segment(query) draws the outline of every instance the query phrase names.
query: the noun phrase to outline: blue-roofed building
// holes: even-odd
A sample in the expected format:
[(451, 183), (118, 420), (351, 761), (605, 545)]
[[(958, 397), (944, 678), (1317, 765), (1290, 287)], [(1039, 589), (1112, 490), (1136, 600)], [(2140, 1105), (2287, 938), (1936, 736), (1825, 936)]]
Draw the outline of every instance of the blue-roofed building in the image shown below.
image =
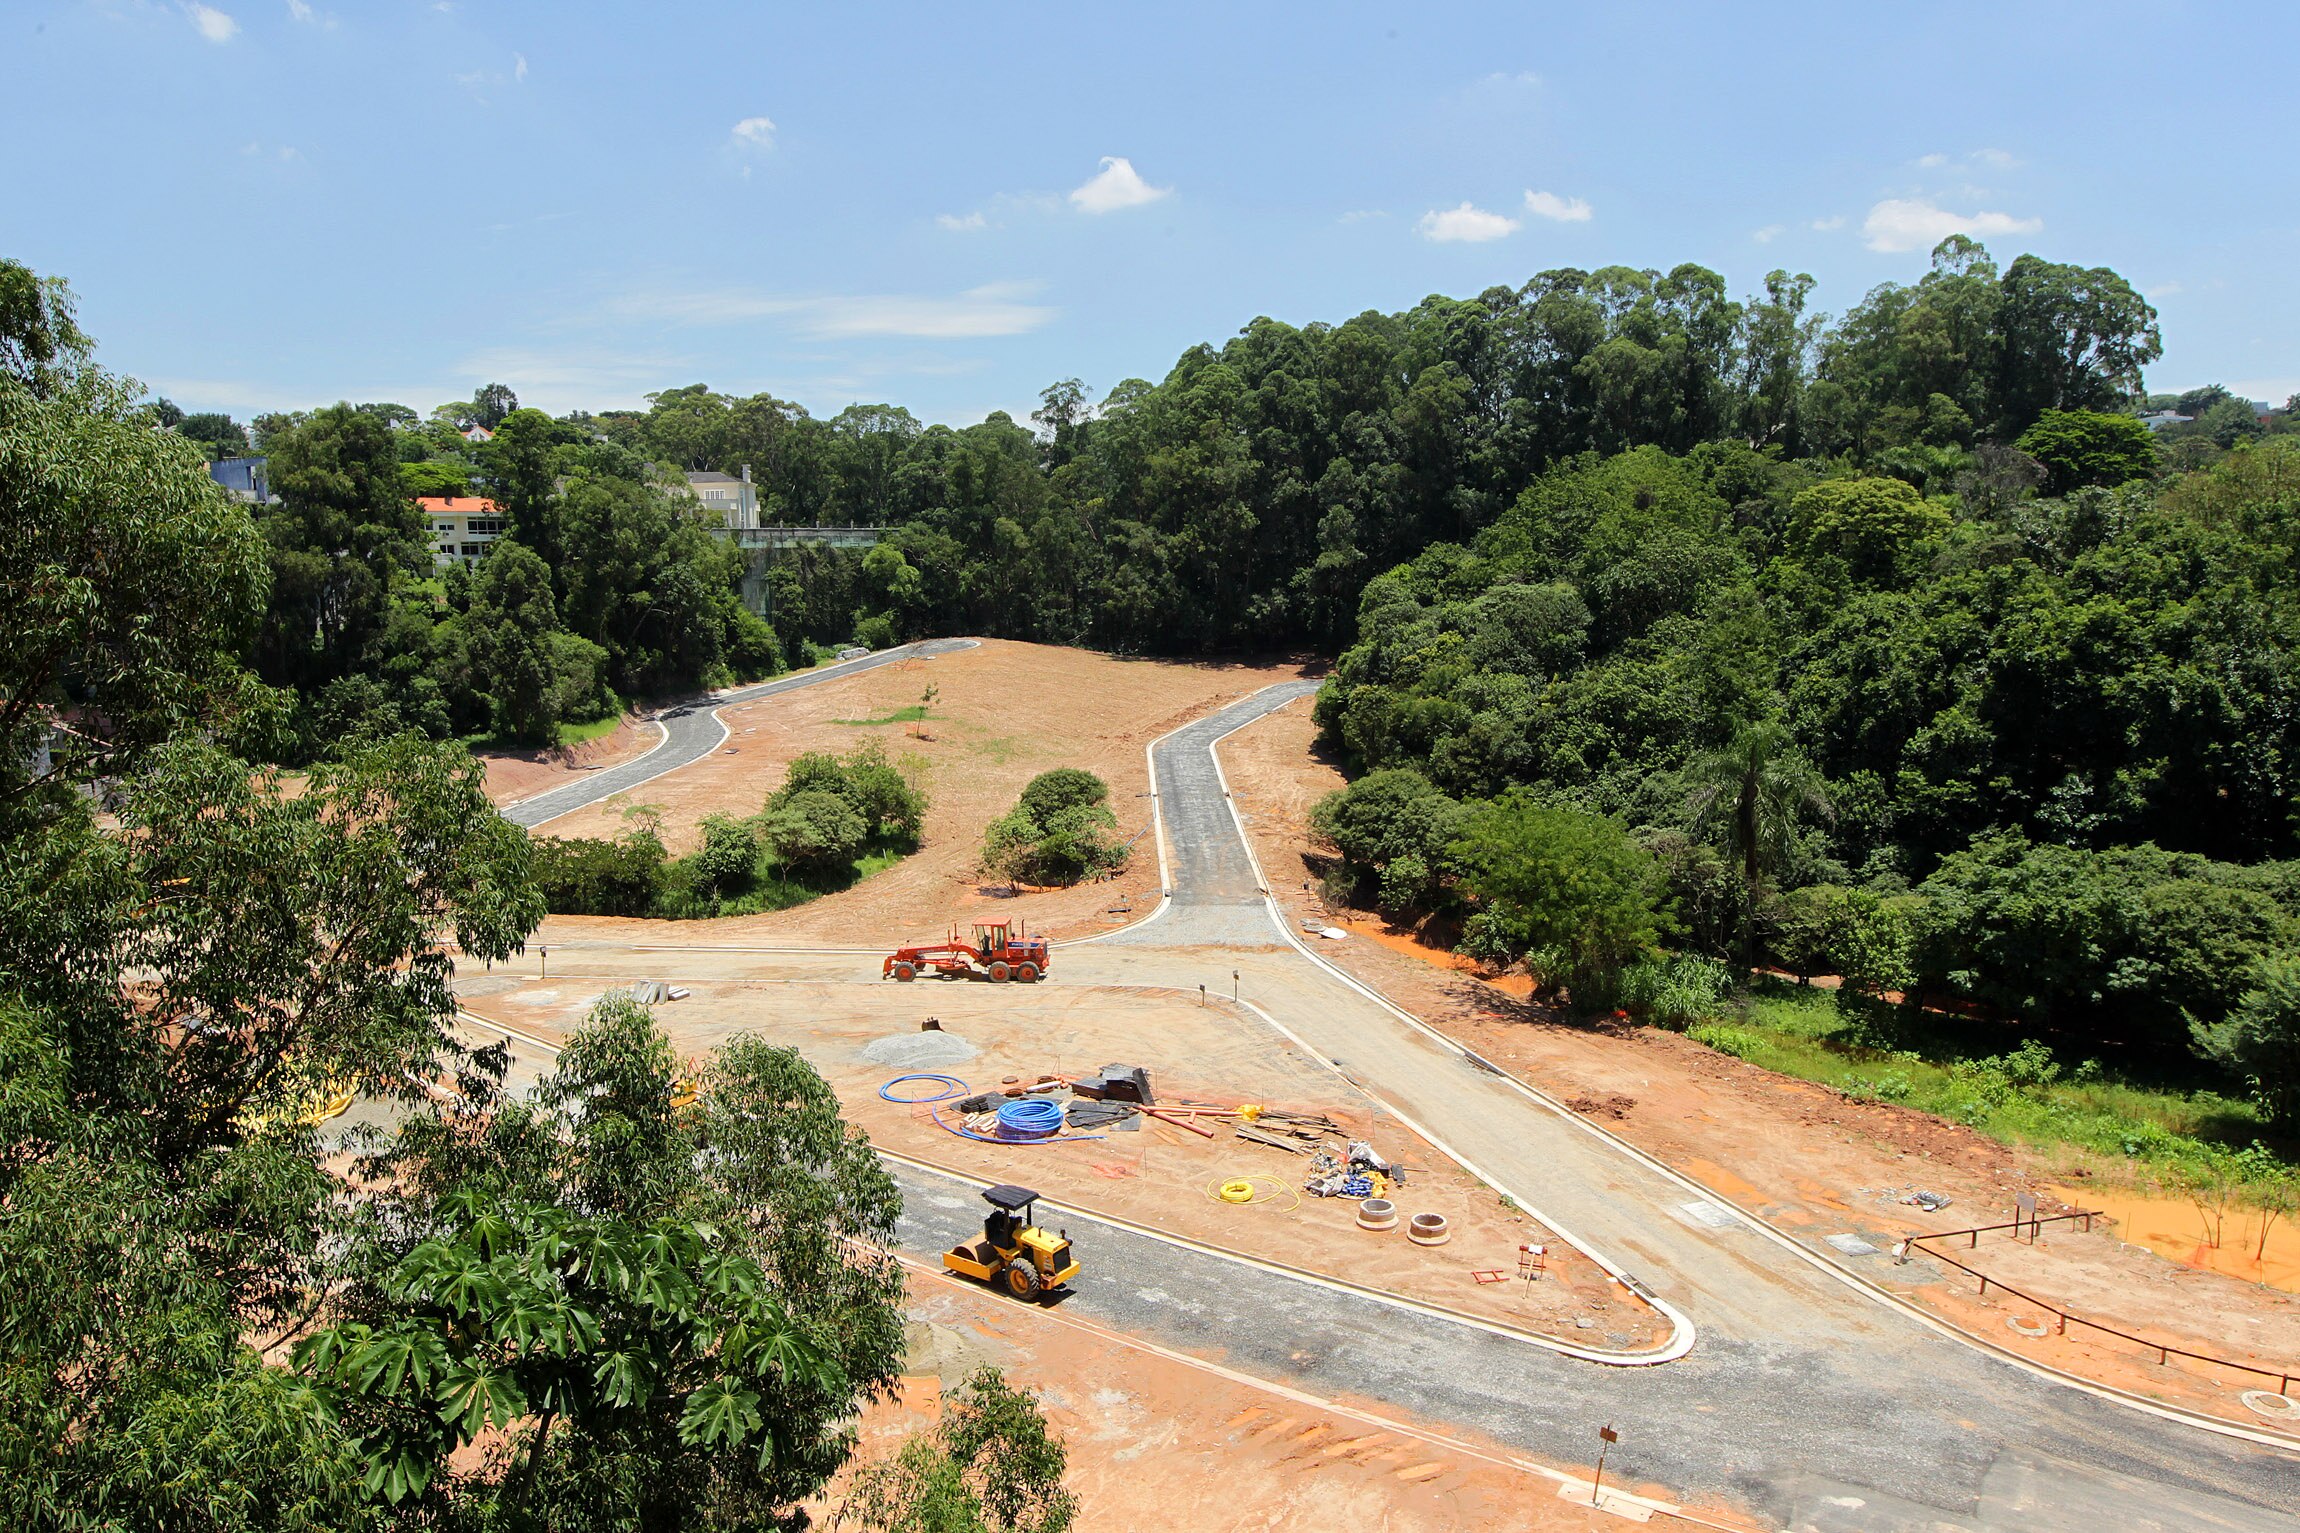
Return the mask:
[(211, 475), (234, 499), (247, 504), (267, 504), (271, 502), (265, 470), (266, 458), (256, 457), (229, 457), (214, 461), (209, 466)]

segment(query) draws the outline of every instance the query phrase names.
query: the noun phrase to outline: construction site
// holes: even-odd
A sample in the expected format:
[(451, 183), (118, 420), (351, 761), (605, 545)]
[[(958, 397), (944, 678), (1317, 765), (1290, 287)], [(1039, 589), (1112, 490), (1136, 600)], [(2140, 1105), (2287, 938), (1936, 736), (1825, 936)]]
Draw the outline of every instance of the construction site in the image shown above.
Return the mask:
[[(1660, 1029), (1574, 1025), (1544, 1012), (1521, 977), (1490, 980), (1449, 953), (1327, 901), (1311, 876), (1309, 809), (1342, 779), (1314, 750), (1305, 667), (1152, 663), (997, 641), (944, 640), (822, 668), (625, 727), (573, 754), (493, 764), (489, 785), (509, 817), (549, 835), (607, 835), (642, 809), (677, 850), (709, 814), (752, 811), (795, 755), (879, 739), (932, 798), (919, 852), (847, 889), (780, 913), (697, 922), (554, 916), (520, 957), (458, 975), (466, 1029), (511, 1047), (514, 1080), (533, 1078), (601, 996), (636, 994), (689, 1055), (747, 1033), (805, 1056), (903, 1190), (902, 1256), (911, 1269), (909, 1374), (862, 1425), (866, 1441), (934, 1418), (942, 1391), (986, 1360), (1036, 1392), (1067, 1441), (1084, 1517), (1135, 1526), (1147, 1492), (1165, 1520), (1224, 1527), (1607, 1528), (1624, 1521), (1737, 1529), (2300, 1527), (2300, 1313), (2292, 1274), (2250, 1281), (2187, 1258), (2137, 1204), (2116, 1212), (2036, 1157), (1938, 1119), (1774, 1076)], [(1116, 876), (1045, 890), (983, 875), (981, 831), (1032, 774), (1065, 765), (1103, 776), (1130, 857)], [(1016, 722), (1007, 706), (1019, 671), (1048, 695), (1095, 699)]]

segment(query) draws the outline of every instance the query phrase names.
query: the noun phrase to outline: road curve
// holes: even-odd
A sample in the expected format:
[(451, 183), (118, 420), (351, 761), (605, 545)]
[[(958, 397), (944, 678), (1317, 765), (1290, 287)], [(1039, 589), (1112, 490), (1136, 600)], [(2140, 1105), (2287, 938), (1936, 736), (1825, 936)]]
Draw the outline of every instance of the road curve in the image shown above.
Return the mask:
[(923, 658), (977, 646), (974, 639), (935, 639), (909, 644), (714, 695), (705, 702), (663, 709), (654, 720), (665, 736), (657, 746), (639, 757), (502, 808), (501, 814), (513, 823), (533, 828), (693, 763), (717, 749), (728, 735), (717, 715), (719, 709), (915, 658)]
[[(1067, 953), (1065, 979), (1190, 985), (1240, 975), (1241, 994), (1307, 1051), (1437, 1134), (1493, 1185), (1560, 1222), (1594, 1254), (1623, 1263), (1696, 1318), (1705, 1338), (1690, 1358), (1657, 1370), (1599, 1370), (1542, 1354), (1490, 1358), (1477, 1338), (1456, 1334), (1440, 1367), (1413, 1371), (1361, 1336), (1349, 1368), (1294, 1362), (1326, 1386), (1360, 1390), (1553, 1456), (1571, 1456), (1596, 1422), (1624, 1426), (1623, 1468), (1696, 1497), (1720, 1495), (1750, 1502), (1778, 1526), (1815, 1530), (2300, 1528), (2300, 1458), (2144, 1414), (2023, 1370), (1926, 1327), (1740, 1225), (1712, 1231), (1679, 1213), (1693, 1191), (1566, 1114), (1554, 1112), (1302, 952), (1287, 935), (1235, 816), (1214, 748), (1222, 737), (1310, 690), (1294, 684), (1269, 689), (1167, 736), (1152, 751), (1161, 827), (1170, 848), (1168, 898), (1154, 918)], [(1153, 1307), (1139, 1318), (1171, 1335), (1176, 1318)]]

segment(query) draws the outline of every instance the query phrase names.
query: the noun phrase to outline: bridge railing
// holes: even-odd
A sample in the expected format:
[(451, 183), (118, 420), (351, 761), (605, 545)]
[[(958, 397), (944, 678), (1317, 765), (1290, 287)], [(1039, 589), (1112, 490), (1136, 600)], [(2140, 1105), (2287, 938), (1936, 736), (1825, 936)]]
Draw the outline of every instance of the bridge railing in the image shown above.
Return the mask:
[(738, 547), (771, 551), (804, 544), (839, 547), (871, 547), (890, 529), (876, 526), (837, 527), (763, 526), (756, 528), (712, 528), (713, 535), (730, 540)]

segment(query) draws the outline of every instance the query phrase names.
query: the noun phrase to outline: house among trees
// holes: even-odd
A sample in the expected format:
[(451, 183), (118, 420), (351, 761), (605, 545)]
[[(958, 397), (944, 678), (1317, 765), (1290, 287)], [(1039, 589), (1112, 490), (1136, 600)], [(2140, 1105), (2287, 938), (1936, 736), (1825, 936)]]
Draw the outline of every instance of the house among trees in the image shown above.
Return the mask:
[(759, 526), (758, 499), (749, 464), (744, 463), (739, 477), (718, 471), (689, 472), (683, 475), (690, 491), (707, 509), (721, 512), (729, 529), (755, 529)]
[(472, 566), (508, 528), (507, 518), (496, 502), (485, 497), (459, 497), (418, 497), (415, 503), (425, 518), (436, 565), (443, 568), (459, 561)]
[(235, 500), (244, 504), (261, 505), (269, 504), (271, 500), (266, 474), (266, 459), (260, 456), (234, 456), (222, 458), (209, 463), (209, 474)]

